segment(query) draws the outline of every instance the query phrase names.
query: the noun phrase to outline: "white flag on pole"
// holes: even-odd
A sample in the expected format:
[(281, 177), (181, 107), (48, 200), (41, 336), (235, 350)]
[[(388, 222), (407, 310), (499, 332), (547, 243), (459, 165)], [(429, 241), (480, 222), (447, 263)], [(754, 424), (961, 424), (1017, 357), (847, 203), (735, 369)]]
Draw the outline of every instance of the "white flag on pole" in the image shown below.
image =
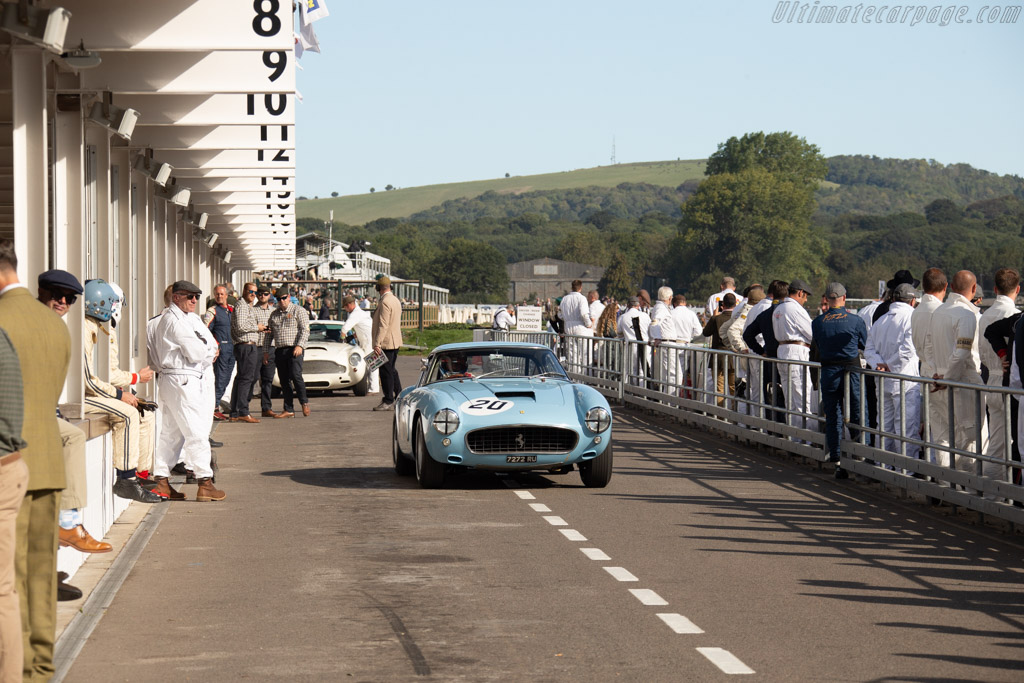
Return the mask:
[(327, 8), (324, 0), (300, 0), (301, 16), (301, 22), (304, 26), (329, 16), (329, 12)]
[(313, 52), (319, 53), (321, 52), (318, 40), (314, 28), (311, 24), (302, 24), (296, 47), (296, 56), (301, 57), (302, 53), (307, 50)]

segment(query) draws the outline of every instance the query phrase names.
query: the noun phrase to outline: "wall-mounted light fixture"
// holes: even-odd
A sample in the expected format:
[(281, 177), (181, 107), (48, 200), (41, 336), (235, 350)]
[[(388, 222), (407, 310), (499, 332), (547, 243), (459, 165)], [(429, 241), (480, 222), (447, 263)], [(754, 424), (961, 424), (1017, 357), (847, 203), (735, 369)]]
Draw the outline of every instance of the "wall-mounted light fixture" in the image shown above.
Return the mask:
[(223, 256), (223, 261), (226, 263), (230, 263), (232, 256), (232, 251), (230, 250), (226, 250)]
[(2, 16), (0, 16), (0, 28), (15, 37), (32, 43), (58, 54), (62, 53), (71, 13), (60, 7), (48, 9), (31, 6), (27, 0), (20, 0), (16, 2), (4, 3)]
[(75, 70), (81, 70), (94, 68), (98, 66), (103, 62), (98, 52), (91, 50), (87, 50), (84, 46), (84, 41), (80, 41), (80, 47), (61, 53), (61, 59), (66, 65)]
[(191, 191), (190, 188), (177, 186), (173, 182), (169, 185), (157, 188), (155, 193), (157, 197), (167, 200), (178, 206), (185, 207), (189, 204)]
[(215, 245), (219, 238), (219, 234), (215, 232), (207, 232), (205, 242), (206, 246), (211, 248)]
[(205, 212), (200, 212), (202, 213), (194, 214), (194, 222), (197, 226), (201, 228), (205, 228), (208, 222), (209, 214)]
[(94, 102), (87, 120), (105, 127), (123, 139), (130, 141), (133, 131), (139, 116), (139, 112), (131, 108), (123, 109), (112, 104), (112, 94), (108, 91), (103, 94), (102, 101)]
[(136, 171), (148, 176), (158, 185), (165, 186), (170, 178), (173, 168), (171, 165), (157, 161), (152, 158), (152, 150), (147, 150), (137, 156), (133, 166)]

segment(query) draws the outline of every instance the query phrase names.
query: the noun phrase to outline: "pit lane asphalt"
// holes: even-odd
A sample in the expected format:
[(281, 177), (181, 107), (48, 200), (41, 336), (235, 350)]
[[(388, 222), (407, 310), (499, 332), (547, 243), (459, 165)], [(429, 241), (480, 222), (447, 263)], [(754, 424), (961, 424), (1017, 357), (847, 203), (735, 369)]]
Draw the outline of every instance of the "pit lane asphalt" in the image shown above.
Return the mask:
[[(576, 473), (561, 476), (470, 473), (451, 478), (444, 490), (428, 491), (390, 469), (390, 413), (369, 412), (377, 400), (346, 395), (312, 398), (312, 417), (222, 425), (218, 485), (229, 493), (225, 503), (168, 503), (167, 513), (71, 668), (66, 681), (306, 680), (583, 681), (717, 681), (730, 677), (721, 667), (769, 680), (1020, 681), (1024, 670), (1024, 554), (1020, 542), (948, 522), (926, 510), (885, 501), (855, 482), (841, 482), (659, 419), (621, 410), (615, 414), (616, 473), (607, 489), (584, 489)], [(405, 382), (416, 377), (417, 359), (399, 360)]]

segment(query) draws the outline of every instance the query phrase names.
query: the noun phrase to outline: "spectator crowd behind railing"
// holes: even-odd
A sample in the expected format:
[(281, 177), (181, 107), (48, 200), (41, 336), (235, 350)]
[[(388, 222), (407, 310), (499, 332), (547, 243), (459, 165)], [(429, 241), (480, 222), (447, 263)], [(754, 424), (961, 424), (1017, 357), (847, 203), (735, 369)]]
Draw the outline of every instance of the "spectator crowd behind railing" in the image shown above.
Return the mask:
[[(845, 308), (845, 287), (833, 282), (821, 296), (815, 321), (803, 306), (813, 295), (811, 286), (800, 280), (750, 286), (740, 295), (729, 280), (707, 301), (702, 321), (668, 288), (660, 288), (654, 307), (645, 305), (642, 296), (631, 297), (622, 308), (609, 301), (581, 332), (578, 322), (543, 334), (494, 331), (497, 338), (548, 343), (557, 349), (572, 375), (626, 402), (670, 413), (686, 421), (835, 465), (837, 479), (852, 472), (945, 501), (1024, 524), (1018, 425), (1022, 392), (1018, 359), (1024, 359), (1024, 330), (1015, 303), (1020, 284), (1018, 272), (1003, 268), (995, 274), (996, 298), (982, 314), (976, 279), (969, 271), (957, 272), (948, 286), (943, 272), (930, 268), (920, 282), (902, 270), (889, 281), (885, 296), (854, 313)], [(580, 314), (570, 309), (557, 311), (575, 322)]]

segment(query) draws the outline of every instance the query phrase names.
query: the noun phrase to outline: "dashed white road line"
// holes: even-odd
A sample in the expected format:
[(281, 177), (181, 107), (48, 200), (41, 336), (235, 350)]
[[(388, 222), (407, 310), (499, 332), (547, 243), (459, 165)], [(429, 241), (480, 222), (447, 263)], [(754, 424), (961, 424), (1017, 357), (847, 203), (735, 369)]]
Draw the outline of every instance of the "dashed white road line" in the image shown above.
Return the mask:
[(613, 576), (617, 580), (621, 582), (631, 582), (640, 581), (637, 577), (623, 567), (612, 567), (606, 566), (602, 568)]
[(642, 604), (653, 606), (664, 606), (670, 604), (652, 590), (648, 589), (629, 589), (629, 592), (635, 596)]
[[(712, 647), (699, 647), (695, 649), (726, 674), (754, 674), (755, 672), (730, 652), (722, 648)], [(701, 634), (706, 633), (686, 617), (677, 613), (657, 613), (658, 617), (677, 634)], [(668, 606), (668, 602), (654, 591), (649, 589), (628, 589), (644, 606)], [(620, 582), (635, 582), (640, 580), (625, 568), (605, 566), (603, 569)], [(607, 561), (611, 559), (605, 552), (598, 548), (580, 548), (587, 558), (596, 561)], [(574, 529), (560, 528), (559, 532), (570, 541), (587, 541), (586, 536)], [(548, 515), (543, 517), (551, 526), (567, 526), (567, 522), (559, 516)], [(535, 496), (530, 492), (522, 490), (512, 490), (521, 500), (535, 500)], [(541, 503), (531, 503), (530, 507), (536, 512), (551, 512), (550, 507)], [(510, 488), (519, 485), (513, 480), (506, 480), (505, 484)]]
[(756, 672), (746, 665), (734, 655), (728, 651), (722, 648), (712, 647), (698, 647), (697, 650), (726, 674), (753, 674)]
[(598, 548), (582, 548), (580, 549), (590, 560), (601, 561), (606, 561), (611, 559), (608, 555)]
[(676, 634), (701, 634), (705, 632), (686, 617), (677, 613), (658, 613), (657, 616), (671, 628)]

